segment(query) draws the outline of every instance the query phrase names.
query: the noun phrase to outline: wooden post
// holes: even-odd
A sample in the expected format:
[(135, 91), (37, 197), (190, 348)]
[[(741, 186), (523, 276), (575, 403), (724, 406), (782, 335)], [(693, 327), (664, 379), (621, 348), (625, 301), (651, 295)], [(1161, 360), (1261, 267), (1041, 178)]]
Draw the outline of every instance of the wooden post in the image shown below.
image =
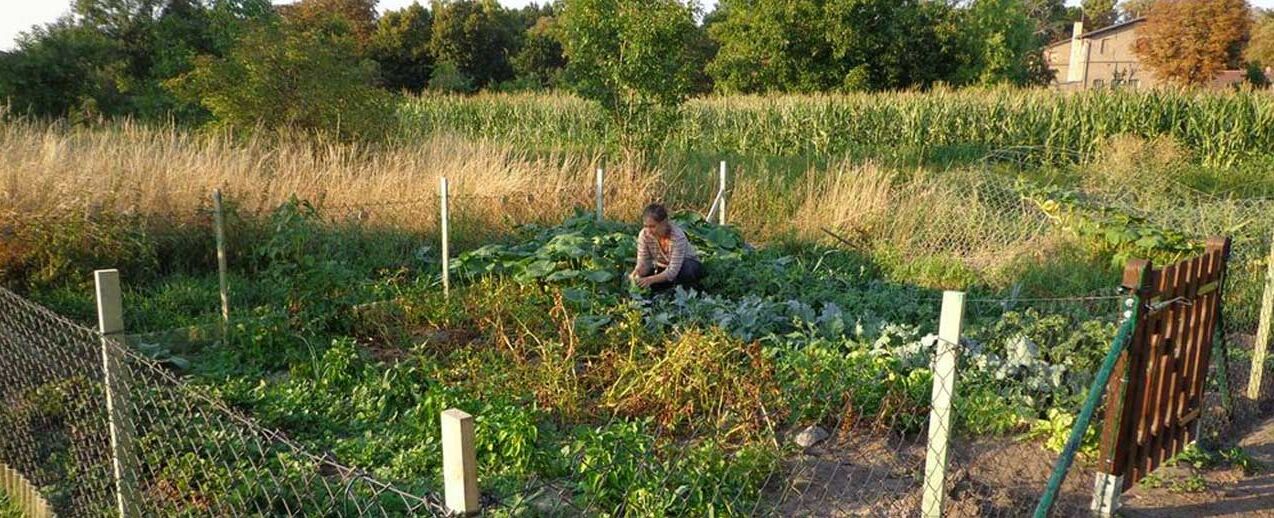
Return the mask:
[(726, 161), (722, 160), (720, 163), (719, 174), (719, 185), (720, 201), (718, 213), (719, 221), (717, 222), (721, 225), (727, 225), (726, 211), (727, 173), (727, 166)]
[(1253, 356), (1247, 394), (1249, 399), (1255, 401), (1259, 400), (1261, 396), (1264, 367), (1274, 328), (1274, 236), (1272, 236), (1270, 253), (1267, 259), (1267, 271), (1256, 339), (1253, 345)]
[(479, 511), (479, 495), (477, 483), (477, 470), (473, 416), (455, 408), (444, 411), (441, 415), (444, 482), (445, 488), (445, 504), (452, 513), (463, 514), (471, 514)]
[(945, 472), (947, 464), (948, 447), (952, 423), (952, 401), (954, 396), (957, 358), (964, 311), (965, 293), (947, 290), (943, 295), (940, 323), (932, 370), (933, 374), (925, 474), (922, 502), (922, 515), (926, 517), (941, 517), (945, 490)]
[(224, 229), (224, 216), (221, 190), (216, 189), (213, 194), (215, 235), (218, 269), (222, 324), (222, 333), (224, 338), (228, 326), (230, 306), (229, 302), (227, 272), (227, 262)]
[[(1129, 401), (1129, 387), (1135, 387), (1145, 382), (1147, 352), (1141, 344), (1145, 339), (1147, 304), (1154, 289), (1153, 266), (1149, 260), (1130, 260), (1124, 270), (1121, 286), (1129, 292), (1129, 298), (1125, 299), (1122, 317), (1125, 321), (1136, 316), (1138, 324), (1114, 366), (1106, 388), (1106, 405), (1093, 493), (1090, 510), (1098, 516), (1113, 516), (1119, 509), (1124, 488), (1124, 477), (1131, 448), (1135, 447), (1132, 429), (1124, 423), (1137, 421), (1138, 401)], [(1144, 302), (1139, 305), (1135, 303), (1138, 298)]]
[(131, 469), (128, 443), (131, 438), (126, 413), (128, 407), (126, 386), (123, 382), (124, 374), (120, 364), (123, 360), (112, 349), (112, 341), (123, 335), (122, 297), (118, 269), (95, 271), (96, 294), (99, 328), (102, 338), (101, 347), (104, 387), (112, 459), (113, 477), (115, 482), (117, 510), (121, 518), (137, 515), (134, 508), (136, 490), (134, 481), (135, 471)]
[(595, 187), (596, 193), (596, 221), (601, 223), (604, 219), (604, 169), (600, 167), (596, 171)]
[(449, 298), (449, 236), (448, 232), (449, 218), (449, 190), (447, 178), (443, 177), (440, 180), (440, 213), (441, 255), (442, 280), (444, 296)]

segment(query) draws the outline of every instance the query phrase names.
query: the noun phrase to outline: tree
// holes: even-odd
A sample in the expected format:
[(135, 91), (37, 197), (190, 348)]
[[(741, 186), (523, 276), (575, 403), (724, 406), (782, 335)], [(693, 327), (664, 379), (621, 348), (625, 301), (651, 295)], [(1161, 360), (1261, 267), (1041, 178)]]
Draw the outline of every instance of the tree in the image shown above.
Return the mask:
[(846, 71), (832, 61), (832, 45), (825, 36), (824, 0), (721, 0), (718, 7), (728, 13), (725, 20), (712, 26), (708, 32), (721, 46), (707, 69), (718, 90), (726, 92), (743, 92), (787, 91), (800, 92), (822, 91), (840, 85)]
[(961, 33), (967, 38), (964, 45), (965, 57), (956, 78), (959, 84), (986, 84), (1007, 83), (1021, 85), (1041, 76), (1037, 69), (1043, 67), (1039, 41), (1035, 36), (1035, 24), (1028, 17), (1023, 4), (1018, 0), (975, 0), (962, 14), (963, 20)]
[(304, 25), (320, 25), (332, 18), (337, 18), (346, 22), (360, 50), (366, 47), (377, 29), (376, 10), (377, 0), (302, 0), (297, 3), (287, 6), (283, 11), (286, 17)]
[(205, 107), (213, 116), (217, 125), (244, 130), (260, 128), (270, 130), (299, 129), (346, 140), (381, 138), (392, 125), (393, 112), (389, 94), (373, 85), (376, 77), (375, 64), (358, 58), (354, 37), (345, 24), (333, 21), (330, 25), (318, 28), (293, 22), (260, 24), (247, 32), (225, 57), (201, 56), (192, 71), (167, 82), (167, 86), (180, 95)]
[(1248, 39), (1251, 26), (1250, 12), (1245, 0), (1174, 0), (1157, 2), (1153, 6), (1135, 44), (1135, 51), (1142, 61), (1162, 79), (1186, 85), (1200, 85), (1211, 81), (1221, 70), (1237, 67), (1243, 46)]
[[(840, 87), (846, 91), (895, 89), (928, 85), (948, 77), (954, 70), (955, 32), (947, 25), (954, 12), (944, 3), (909, 0), (842, 0), (828, 2), (825, 12), (827, 37), (831, 45), (833, 58), (840, 62), (843, 71)], [(916, 56), (925, 56), (931, 59), (917, 59)]]
[(460, 73), (472, 79), (476, 88), (491, 85), (513, 78), (513, 70), (509, 60), (515, 49), (517, 34), (505, 10), (493, 0), (453, 0), (433, 2), (434, 18), (429, 49), (438, 62), (450, 63), (456, 66)]
[(118, 44), (97, 30), (79, 25), (68, 16), (43, 27), (37, 27), (19, 37), (15, 51), (0, 54), (0, 102), (8, 102), (15, 111), (40, 116), (64, 116), (77, 111), (92, 116), (126, 114), (126, 100), (116, 86), (116, 77), (119, 70), (126, 68), (126, 57)]
[(562, 47), (557, 34), (557, 22), (552, 16), (539, 18), (535, 25), (526, 31), (520, 50), (513, 60), (513, 65), (518, 77), (533, 82), (542, 87), (553, 86), (566, 62)]
[(1255, 22), (1251, 34), (1250, 41), (1245, 52), (1245, 59), (1261, 68), (1268, 67), (1274, 67), (1274, 10), (1262, 10), (1257, 13)]
[(712, 26), (710, 33), (721, 45), (708, 69), (719, 90), (747, 92), (766, 91), (822, 91), (834, 89), (857, 90), (865, 89), (876, 90), (924, 86), (949, 77), (954, 69), (957, 44), (954, 9), (946, 2), (915, 0), (723, 0), (721, 7), (727, 12), (725, 20)]
[(418, 93), (425, 87), (432, 73), (434, 58), (429, 49), (432, 29), (432, 14), (417, 2), (400, 10), (386, 12), (380, 19), (368, 45), (367, 55), (379, 64), (383, 86), (391, 90), (407, 90)]
[(1082, 4), (1082, 11), (1085, 24), (1091, 29), (1096, 29), (1115, 24), (1119, 18), (1119, 12), (1116, 8), (1118, 0), (1083, 0)]
[(1148, 14), (1150, 9), (1158, 0), (1124, 0), (1119, 6), (1123, 20), (1130, 20), (1142, 17)]
[(690, 94), (695, 71), (692, 47), (696, 26), (694, 9), (675, 0), (566, 0), (559, 18), (562, 44), (567, 60), (565, 74), (570, 87), (582, 96), (600, 103), (621, 127), (621, 136), (640, 140), (624, 142), (626, 147), (636, 143), (646, 145), (668, 121), (669, 108), (678, 105)]

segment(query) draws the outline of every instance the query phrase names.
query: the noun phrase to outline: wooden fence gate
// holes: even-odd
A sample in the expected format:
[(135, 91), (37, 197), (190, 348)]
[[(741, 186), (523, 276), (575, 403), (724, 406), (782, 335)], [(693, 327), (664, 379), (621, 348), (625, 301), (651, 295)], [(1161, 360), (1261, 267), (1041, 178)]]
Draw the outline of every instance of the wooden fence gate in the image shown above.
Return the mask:
[(1105, 421), (1101, 439), (1100, 458), (1098, 492), (1102, 491), (1102, 477), (1106, 476), (1112, 486), (1104, 490), (1117, 496), (1198, 438), (1214, 333), (1221, 308), (1221, 291), (1230, 249), (1229, 238), (1209, 238), (1204, 254), (1158, 270), (1149, 261), (1137, 260), (1130, 262), (1124, 272), (1123, 286), (1138, 293), (1143, 304), (1127, 310), (1137, 312), (1137, 326), (1107, 385)]

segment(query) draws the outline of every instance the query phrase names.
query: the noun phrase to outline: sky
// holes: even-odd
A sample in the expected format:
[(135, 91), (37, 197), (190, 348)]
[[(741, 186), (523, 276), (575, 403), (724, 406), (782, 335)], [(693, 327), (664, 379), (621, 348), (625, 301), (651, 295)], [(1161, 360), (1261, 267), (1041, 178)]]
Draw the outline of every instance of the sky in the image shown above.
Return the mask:
[[(44, 24), (52, 21), (69, 11), (72, 0), (0, 0), (0, 50), (11, 50), (19, 33), (29, 30), (31, 26)], [(411, 4), (414, 0), (380, 0), (379, 7), (381, 11), (396, 9)], [(522, 7), (533, 0), (500, 0), (501, 4), (510, 7)], [(1252, 5), (1267, 8), (1274, 8), (1274, 0), (1249, 0)], [(707, 10), (716, 4), (715, 0), (701, 0)], [(1080, 0), (1067, 0), (1068, 5), (1078, 4)], [(285, 1), (275, 0), (275, 3), (290, 3)], [(546, 0), (541, 0), (537, 3), (546, 3)], [(423, 4), (428, 0), (422, 0)]]

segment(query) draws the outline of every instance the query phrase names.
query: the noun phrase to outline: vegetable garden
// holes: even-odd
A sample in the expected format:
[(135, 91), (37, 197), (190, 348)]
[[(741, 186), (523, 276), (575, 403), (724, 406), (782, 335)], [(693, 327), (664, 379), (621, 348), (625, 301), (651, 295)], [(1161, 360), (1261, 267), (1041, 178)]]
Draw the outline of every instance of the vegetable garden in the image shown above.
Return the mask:
[[(967, 297), (951, 420), (952, 448), (946, 486), (947, 512), (958, 515), (1021, 515), (1032, 509), (1122, 317), (1117, 266), (1132, 256), (1167, 261), (1195, 253), (1209, 233), (1234, 234), (1236, 259), (1226, 288), (1227, 334), (1237, 344), (1254, 334), (1273, 214), (1266, 199), (1155, 188), (1159, 177), (1122, 176), (1108, 183), (1006, 151), (963, 169), (890, 173), (870, 168), (828, 171), (778, 192), (797, 172), (757, 178), (771, 166), (740, 162), (731, 208), (740, 223), (727, 227), (702, 220), (707, 188), (686, 177), (661, 178), (659, 187), (703, 258), (708, 274), (700, 291), (654, 296), (628, 285), (638, 227), (624, 210), (642, 204), (611, 189), (604, 220), (575, 207), (592, 205), (587, 175), (545, 177), (545, 189), (500, 190), (471, 177), (454, 197), (449, 295), (442, 291), (437, 199), (429, 190), (364, 202), (309, 193), (277, 201), (248, 188), (228, 188), (225, 211), (231, 311), (228, 323), (221, 322), (210, 206), (150, 207), (144, 210), (47, 210), (20, 226), (2, 218), (6, 316), (0, 318), (3, 394), (0, 422), (22, 432), (0, 440), (0, 460), (26, 462), (50, 503), (64, 515), (107, 515), (114, 507), (99, 337), (83, 326), (97, 321), (91, 269), (118, 267), (123, 281), (123, 330), (109, 345), (130, 379), (137, 506), (160, 514), (427, 514), (443, 512), (441, 411), (456, 407), (473, 415), (482, 511), (495, 515), (603, 515), (914, 514), (920, 509), (942, 289), (961, 289)], [(1063, 489), (1058, 514), (1086, 513), (1092, 480), (1081, 461)], [(1245, 372), (1243, 349), (1217, 355), (1221, 372)], [(511, 176), (542, 159), (520, 157), (492, 168)], [(1213, 395), (1238, 389), (1239, 380), (1210, 388)], [(1209, 438), (1222, 441), (1226, 427), (1212, 422)], [(1096, 451), (1095, 427), (1080, 452)], [(561, 169), (590, 169), (563, 158)], [(623, 165), (617, 183), (638, 166)]]

